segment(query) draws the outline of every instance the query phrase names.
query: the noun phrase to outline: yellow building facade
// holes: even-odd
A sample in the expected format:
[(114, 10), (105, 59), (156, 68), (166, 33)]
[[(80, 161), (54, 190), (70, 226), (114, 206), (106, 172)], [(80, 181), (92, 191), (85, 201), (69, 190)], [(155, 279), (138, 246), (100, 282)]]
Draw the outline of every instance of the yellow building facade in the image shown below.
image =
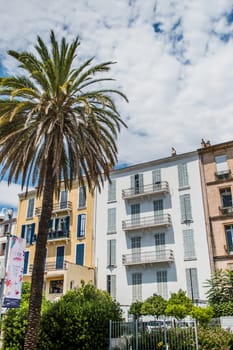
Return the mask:
[[(71, 191), (61, 190), (59, 199), (54, 198), (54, 202), (47, 243), (44, 280), (45, 295), (48, 300), (54, 300), (64, 294), (69, 290), (80, 286), (82, 279), (86, 284), (90, 281), (94, 282), (95, 271), (93, 257), (94, 242), (93, 223), (93, 195), (88, 191), (86, 187), (79, 187), (78, 183), (74, 183)], [(26, 245), (24, 269), (24, 280), (30, 282), (35, 251), (36, 240), (41, 211), (42, 198), (36, 198), (36, 190), (32, 190), (26, 194), (19, 194), (19, 201), (16, 231), (17, 235), (26, 239)]]

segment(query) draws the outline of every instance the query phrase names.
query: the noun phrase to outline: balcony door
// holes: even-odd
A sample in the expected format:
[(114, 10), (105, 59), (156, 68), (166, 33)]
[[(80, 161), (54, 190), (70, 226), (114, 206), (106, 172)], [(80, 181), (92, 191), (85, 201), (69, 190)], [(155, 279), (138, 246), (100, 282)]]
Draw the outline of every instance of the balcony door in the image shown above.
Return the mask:
[(131, 184), (132, 194), (136, 194), (143, 193), (144, 188), (143, 183), (143, 174), (136, 174), (131, 176)]
[(131, 240), (132, 257), (132, 262), (137, 263), (141, 262), (141, 237), (132, 237)]
[(153, 203), (154, 207), (154, 216), (157, 223), (158, 221), (158, 223), (163, 221), (163, 200), (161, 199), (157, 200), (156, 199)]
[(166, 253), (165, 248), (165, 233), (156, 233), (155, 236), (155, 249), (156, 259), (159, 259), (164, 258)]
[(63, 269), (64, 261), (64, 246), (59, 246), (58, 248), (57, 246), (56, 261), (56, 269)]
[(66, 190), (62, 190), (60, 193), (60, 209), (68, 208), (67, 207), (68, 195), (68, 191)]

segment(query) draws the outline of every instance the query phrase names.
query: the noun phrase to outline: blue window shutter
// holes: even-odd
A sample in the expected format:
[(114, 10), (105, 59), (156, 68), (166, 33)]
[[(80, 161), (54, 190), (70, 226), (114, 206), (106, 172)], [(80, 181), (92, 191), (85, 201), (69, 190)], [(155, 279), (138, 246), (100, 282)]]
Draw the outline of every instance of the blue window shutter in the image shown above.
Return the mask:
[(52, 230), (53, 226), (53, 219), (50, 219), (49, 229)]
[(21, 232), (21, 238), (25, 238), (25, 231), (26, 225), (22, 225)]
[(59, 230), (58, 229), (59, 222), (59, 218), (56, 218), (55, 221), (55, 231)]
[(29, 255), (29, 251), (25, 251), (24, 254), (24, 263), (23, 274), (27, 274), (28, 268)]
[(84, 244), (77, 244), (76, 247), (76, 264), (79, 265), (83, 265), (84, 263)]
[(68, 238), (69, 232), (70, 220), (70, 216), (67, 216), (65, 219), (65, 228), (67, 235)]
[(31, 226), (31, 231), (30, 244), (32, 244), (34, 240), (35, 228), (35, 223), (32, 223)]
[(59, 246), (61, 247), (57, 247), (56, 263), (56, 269), (63, 269), (64, 257), (64, 246)]
[(80, 214), (78, 215), (77, 230), (77, 237), (84, 237), (85, 235), (86, 218), (86, 214)]

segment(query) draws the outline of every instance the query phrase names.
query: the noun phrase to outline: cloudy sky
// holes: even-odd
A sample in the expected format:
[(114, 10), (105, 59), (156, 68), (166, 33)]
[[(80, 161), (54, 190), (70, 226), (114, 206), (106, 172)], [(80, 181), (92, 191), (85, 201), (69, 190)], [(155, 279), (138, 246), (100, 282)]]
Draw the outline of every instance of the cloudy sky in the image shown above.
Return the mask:
[[(128, 123), (128, 129), (123, 131), (118, 139), (119, 155), (119, 163), (135, 163), (170, 156), (171, 147), (175, 147), (179, 154), (199, 148), (201, 139), (210, 140), (212, 144), (233, 139), (233, 0), (89, 0), (22, 0), (0, 1), (0, 75), (4, 75), (17, 73), (17, 67), (14, 61), (6, 55), (7, 49), (22, 50), (31, 50), (38, 34), (47, 42), (49, 30), (53, 29), (58, 37), (64, 36), (69, 40), (73, 40), (77, 35), (80, 39), (79, 60), (95, 56), (96, 63), (110, 60), (118, 62), (112, 68), (111, 74), (116, 80), (115, 86), (125, 92), (129, 99), (129, 104), (121, 102), (118, 105), (123, 118)], [(17, 206), (17, 193), (20, 189), (20, 185), (13, 185), (9, 190), (4, 180), (0, 185), (0, 206)]]

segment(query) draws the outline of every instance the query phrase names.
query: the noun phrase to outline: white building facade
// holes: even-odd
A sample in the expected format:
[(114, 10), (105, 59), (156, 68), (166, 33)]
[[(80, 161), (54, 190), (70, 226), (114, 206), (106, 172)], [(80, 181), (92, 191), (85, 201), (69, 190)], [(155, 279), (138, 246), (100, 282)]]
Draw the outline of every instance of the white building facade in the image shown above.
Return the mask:
[(188, 296), (195, 302), (206, 300), (204, 283), (210, 276), (210, 266), (203, 207), (198, 156), (197, 152), (190, 152), (112, 171), (112, 185), (106, 183), (101, 193), (96, 193), (95, 214), (95, 241), (96, 279), (97, 287), (108, 291), (121, 305), (126, 312), (132, 302), (138, 300), (142, 301), (156, 293), (168, 299), (171, 293), (181, 289), (186, 291)]

